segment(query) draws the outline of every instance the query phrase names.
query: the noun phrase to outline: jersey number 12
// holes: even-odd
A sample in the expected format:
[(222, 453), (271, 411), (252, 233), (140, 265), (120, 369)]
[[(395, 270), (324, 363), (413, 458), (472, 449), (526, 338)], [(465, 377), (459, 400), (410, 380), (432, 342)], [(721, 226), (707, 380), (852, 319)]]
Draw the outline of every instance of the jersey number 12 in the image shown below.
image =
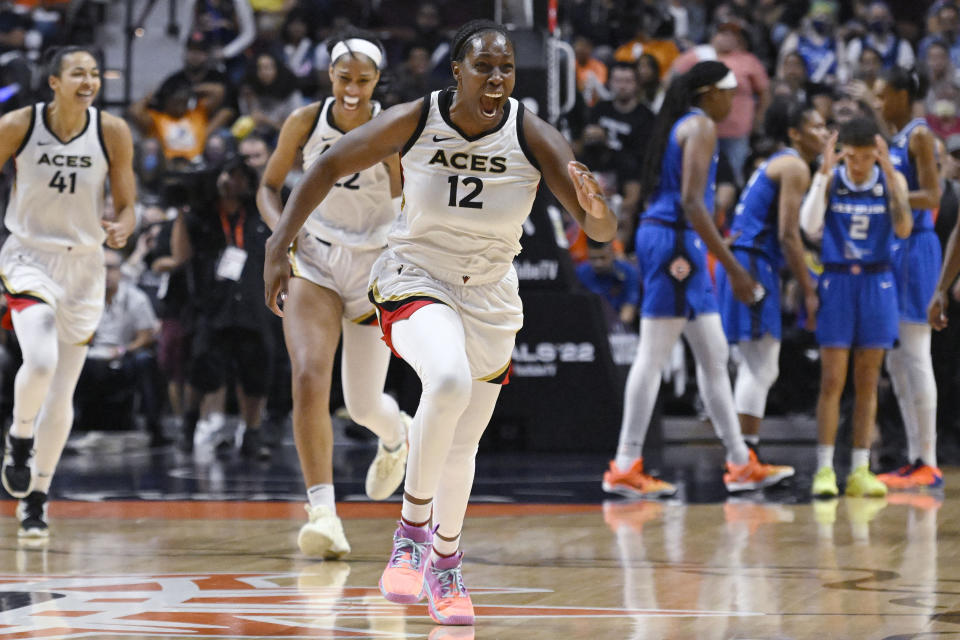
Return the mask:
[[(59, 171), (57, 171), (52, 178), (48, 187), (58, 189), (61, 194), (68, 188), (71, 195), (75, 192), (76, 180), (76, 173), (73, 172), (65, 176)], [(69, 185), (66, 183), (69, 179)]]
[(482, 208), (483, 203), (475, 200), (483, 188), (483, 183), (481, 179), (474, 177), (467, 177), (462, 180), (464, 185), (471, 186), (473, 189), (457, 202), (459, 181), (459, 176), (454, 175), (447, 178), (450, 186), (448, 206), (457, 206), (465, 208), (474, 208), (478, 209)]

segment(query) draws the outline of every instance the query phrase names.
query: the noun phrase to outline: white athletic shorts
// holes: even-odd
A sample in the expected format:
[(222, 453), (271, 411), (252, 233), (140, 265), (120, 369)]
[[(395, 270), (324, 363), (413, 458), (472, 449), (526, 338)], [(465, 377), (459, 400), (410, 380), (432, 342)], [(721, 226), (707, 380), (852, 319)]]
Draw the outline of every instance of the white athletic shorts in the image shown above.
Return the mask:
[(70, 344), (88, 344), (99, 325), (105, 302), (105, 267), (102, 247), (40, 248), (11, 235), (0, 250), (0, 274), (10, 310), (19, 310), (38, 302), (47, 303), (55, 311), (58, 340)]
[(421, 307), (434, 302), (447, 305), (459, 314), (463, 325), (466, 342), (466, 351), (473, 378), (494, 383), (507, 383), (516, 334), (522, 326), (523, 318), (522, 304), (518, 291), (518, 277), (513, 266), (500, 281), (477, 285), (455, 284), (435, 279), (425, 269), (401, 262), (387, 249), (373, 266), (370, 278), (370, 297), (377, 307), (378, 317), (385, 339), (392, 351), (391, 330), (392, 323), (408, 317)]
[(376, 320), (375, 309), (368, 296), (368, 285), (371, 268), (383, 249), (361, 249), (340, 245), (333, 245), (302, 229), (288, 253), (293, 275), (338, 293), (344, 304), (344, 318), (358, 324), (373, 324)]

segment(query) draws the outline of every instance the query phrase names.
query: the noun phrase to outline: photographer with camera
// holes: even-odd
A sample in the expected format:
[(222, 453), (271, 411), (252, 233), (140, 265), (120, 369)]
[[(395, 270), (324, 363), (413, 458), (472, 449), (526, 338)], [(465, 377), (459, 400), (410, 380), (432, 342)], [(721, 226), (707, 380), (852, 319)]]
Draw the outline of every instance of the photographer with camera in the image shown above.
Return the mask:
[(269, 312), (261, 302), (265, 242), (270, 232), (260, 217), (254, 198), (258, 181), (256, 174), (240, 157), (231, 157), (218, 171), (205, 174), (208, 180), (215, 179), (215, 188), (201, 191), (174, 223), (172, 247), (174, 265), (188, 264), (194, 320), (191, 358), (188, 367), (182, 449), (192, 451), (202, 396), (217, 391), (226, 384), (228, 370), (232, 368), (238, 381), (237, 398), (246, 428), (240, 452), (246, 457), (269, 458), (270, 450), (262, 444), (259, 431), (270, 371), (273, 347), (268, 324)]

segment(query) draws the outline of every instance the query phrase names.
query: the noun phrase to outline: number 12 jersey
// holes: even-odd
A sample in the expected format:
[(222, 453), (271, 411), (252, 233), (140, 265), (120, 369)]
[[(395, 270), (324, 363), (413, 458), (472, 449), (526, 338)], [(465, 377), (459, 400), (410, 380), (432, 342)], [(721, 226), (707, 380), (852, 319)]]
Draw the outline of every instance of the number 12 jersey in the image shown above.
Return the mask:
[(388, 238), (388, 245), (400, 261), (417, 265), (438, 279), (452, 283), (472, 285), (500, 281), (511, 268), (514, 257), (519, 253), (523, 222), (530, 213), (541, 176), (539, 168), (525, 141), (523, 132), (524, 106), (512, 97), (503, 106), (504, 116), (499, 124), (480, 135), (468, 136), (453, 123), (449, 113), (455, 92), (448, 90), (435, 92), (425, 98), (417, 130), (405, 146), (401, 156), (404, 180), (402, 213)]

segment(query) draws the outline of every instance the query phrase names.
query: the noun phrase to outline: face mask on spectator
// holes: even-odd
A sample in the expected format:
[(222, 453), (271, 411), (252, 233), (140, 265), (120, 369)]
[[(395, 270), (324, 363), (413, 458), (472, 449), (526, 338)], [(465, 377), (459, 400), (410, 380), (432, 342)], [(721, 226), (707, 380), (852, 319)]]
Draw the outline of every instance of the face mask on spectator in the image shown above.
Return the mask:
[(813, 28), (816, 33), (822, 36), (828, 35), (830, 31), (830, 24), (828, 21), (821, 19), (816, 19), (811, 22)]
[(889, 32), (890, 28), (890, 24), (885, 20), (877, 20), (869, 23), (868, 28), (874, 35), (879, 36), (885, 36)]

